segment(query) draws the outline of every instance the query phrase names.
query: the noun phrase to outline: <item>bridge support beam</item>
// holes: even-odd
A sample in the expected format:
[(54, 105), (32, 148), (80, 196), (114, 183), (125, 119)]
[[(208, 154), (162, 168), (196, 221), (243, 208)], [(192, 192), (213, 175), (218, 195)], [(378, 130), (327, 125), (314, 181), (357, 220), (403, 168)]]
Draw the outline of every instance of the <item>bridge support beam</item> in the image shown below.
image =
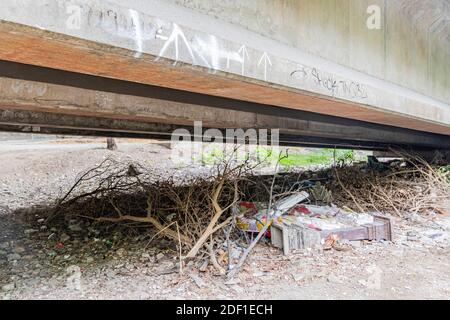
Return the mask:
[(386, 150), (390, 148), (411, 148), (429, 150), (439, 148), (450, 148), (450, 142), (447, 136), (322, 115), (298, 110), (290, 110), (282, 108), (173, 90), (122, 81), (35, 67), (26, 67), (19, 72), (0, 77), (0, 129), (20, 131), (27, 130), (51, 133), (61, 133), (149, 137), (170, 138), (170, 133), (177, 128), (192, 129), (194, 121), (201, 121), (204, 128), (280, 129), (280, 144), (293, 145), (309, 145), (352, 148), (362, 148)]

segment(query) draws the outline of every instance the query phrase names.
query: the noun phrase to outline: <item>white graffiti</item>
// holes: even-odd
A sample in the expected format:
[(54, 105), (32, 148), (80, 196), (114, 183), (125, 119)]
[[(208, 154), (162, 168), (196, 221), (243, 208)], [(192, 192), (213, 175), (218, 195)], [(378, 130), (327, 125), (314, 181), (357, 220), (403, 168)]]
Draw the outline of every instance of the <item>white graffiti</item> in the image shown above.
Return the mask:
[[(194, 39), (192, 47), (193, 51), (203, 60), (206, 66), (214, 71), (221, 69), (221, 61), (226, 60), (226, 68), (229, 69), (230, 67), (230, 62), (233, 61), (242, 64), (243, 60), (241, 56), (238, 52), (225, 50), (222, 48), (220, 46), (216, 36), (212, 35), (208, 35), (207, 41), (197, 36)], [(209, 57), (209, 60), (208, 60), (204, 57)]]
[(135, 58), (139, 58), (142, 54), (143, 49), (142, 38), (142, 30), (141, 26), (138, 12), (133, 9), (129, 9), (130, 16), (132, 20), (134, 27), (135, 35), (135, 40), (137, 47), (137, 51), (134, 56)]
[(174, 43), (175, 51), (175, 60), (173, 64), (176, 65), (179, 60), (179, 39), (181, 39), (188, 51), (192, 60), (192, 63), (195, 64), (196, 62), (194, 54), (189, 43), (184, 34), (182, 30), (177, 24), (173, 23), (173, 27), (171, 35), (169, 37), (160, 51), (157, 58), (154, 60), (157, 61), (164, 55), (171, 44)]
[(264, 62), (264, 80), (267, 81), (267, 69), (268, 65), (272, 66), (272, 63), (268, 54), (266, 53), (268, 52), (264, 52), (260, 59), (258, 63), (258, 67), (259, 66)]
[(157, 39), (164, 40), (162, 41), (167, 41), (169, 38), (166, 36), (162, 35), (163, 31), (164, 30), (160, 27), (156, 32), (155, 37)]
[(220, 68), (220, 59), (223, 58), (221, 50), (220, 50), (218, 42), (216, 37), (212, 35), (208, 35), (209, 40), (209, 44), (208, 42), (207, 47), (208, 48), (211, 55), (211, 64), (213, 69), (216, 70)]
[(364, 99), (368, 98), (367, 88), (364, 84), (349, 80), (339, 78), (332, 74), (320, 70), (314, 67), (309, 67), (302, 65), (298, 65), (295, 70), (290, 73), (291, 77), (304, 83), (308, 82), (320, 88), (325, 90), (334, 97), (337, 96), (342, 96), (354, 98)]
[(243, 76), (245, 72), (245, 62), (247, 57), (248, 61), (250, 59), (248, 53), (247, 49), (245, 45), (242, 45), (239, 50), (238, 53), (241, 57), (241, 61), (242, 66), (241, 73)]
[[(211, 44), (197, 37), (196, 37), (194, 42), (192, 46), (192, 49), (195, 53), (206, 66), (211, 70), (215, 70), (219, 68), (217, 60), (217, 56), (214, 51), (215, 49), (217, 52), (217, 48), (212, 47), (211, 48)], [(205, 55), (210, 55), (211, 57), (211, 64), (205, 57)], [(214, 46), (213, 42), (212, 46)]]
[(226, 54), (227, 64), (227, 69), (230, 69), (230, 61), (235, 61), (241, 64), (243, 63), (243, 60), (241, 56), (240, 56), (238, 52), (229, 52), (229, 50)]

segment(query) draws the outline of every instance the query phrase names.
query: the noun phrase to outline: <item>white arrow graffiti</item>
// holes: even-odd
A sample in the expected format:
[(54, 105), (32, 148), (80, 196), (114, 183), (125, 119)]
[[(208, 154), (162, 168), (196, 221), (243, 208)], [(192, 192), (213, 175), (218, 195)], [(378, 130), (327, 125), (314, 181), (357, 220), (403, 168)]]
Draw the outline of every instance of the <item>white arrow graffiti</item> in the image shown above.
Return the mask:
[(139, 58), (142, 54), (143, 50), (142, 31), (138, 12), (132, 9), (129, 9), (129, 13), (133, 22), (134, 28), (135, 28), (134, 35), (135, 40), (137, 47), (137, 51), (134, 56), (135, 58)]
[(264, 52), (260, 59), (258, 63), (258, 65), (259, 67), (264, 60), (264, 80), (267, 81), (267, 69), (268, 63), (271, 67), (272, 65), (272, 63), (269, 56), (266, 52)]
[(156, 31), (155, 38), (157, 39), (164, 40), (162, 41), (167, 41), (169, 38), (166, 36), (162, 35), (163, 29), (162, 31), (162, 27), (161, 27)]
[(245, 45), (242, 45), (238, 52), (241, 56), (242, 60), (242, 72), (241, 70), (242, 75), (244, 75), (245, 67), (245, 62), (246, 56), (248, 60), (249, 58), (248, 52)]
[(179, 39), (181, 38), (186, 47), (187, 48), (192, 59), (193, 64), (195, 64), (195, 58), (192, 50), (190, 45), (181, 29), (177, 24), (173, 23), (173, 29), (171, 34), (160, 51), (158, 57), (154, 60), (156, 61), (160, 60), (158, 59), (163, 56), (170, 45), (173, 42), (175, 46), (175, 60), (174, 64), (175, 66), (179, 59)]

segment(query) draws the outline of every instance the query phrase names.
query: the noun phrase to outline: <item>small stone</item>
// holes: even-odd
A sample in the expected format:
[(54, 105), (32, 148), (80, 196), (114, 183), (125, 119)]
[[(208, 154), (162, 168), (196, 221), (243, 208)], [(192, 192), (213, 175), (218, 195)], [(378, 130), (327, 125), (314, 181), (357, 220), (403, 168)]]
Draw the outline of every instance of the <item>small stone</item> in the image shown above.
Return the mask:
[(18, 246), (14, 248), (13, 251), (15, 253), (19, 253), (17, 254), (24, 253), (26, 251), (24, 247)]
[(264, 275), (264, 272), (258, 269), (254, 269), (252, 274), (254, 278), (255, 277), (260, 277)]
[(47, 253), (49, 255), (47, 256), (54, 257), (57, 255), (57, 252), (52, 250)]
[(0, 257), (8, 255), (7, 254), (7, 252), (3, 250), (0, 250)]
[(135, 269), (135, 265), (131, 263), (127, 263), (125, 266), (125, 268), (130, 271), (131, 271)]
[(205, 260), (199, 269), (200, 272), (206, 272), (207, 268), (209, 263), (208, 264), (208, 260)]
[(122, 248), (121, 248), (117, 250), (116, 253), (118, 256), (122, 257), (126, 255), (126, 250)]
[(68, 227), (71, 231), (75, 232), (79, 232), (83, 230), (79, 224), (75, 224), (73, 225), (69, 225), (69, 227)]
[(327, 281), (331, 283), (342, 283), (341, 279), (335, 275), (334, 274), (330, 274), (327, 278)]
[(64, 243), (65, 242), (69, 241), (70, 240), (70, 236), (65, 233), (63, 233), (62, 235), (61, 233), (60, 240), (60, 241)]
[(14, 283), (10, 283), (2, 286), (2, 291), (8, 292), (13, 290), (15, 289), (15, 285)]
[(93, 263), (94, 262), (94, 258), (89, 256), (89, 257), (86, 258), (86, 262), (89, 263)]
[(436, 233), (428, 235), (428, 237), (434, 240), (435, 239), (443, 236), (443, 234), (441, 233)]
[(408, 242), (409, 241), (418, 241), (419, 237), (419, 234), (416, 232), (412, 231), (408, 231), (406, 234)]
[(303, 280), (305, 277), (306, 276), (302, 273), (295, 273), (297, 274), (292, 274), (293, 277), (296, 282)]
[(367, 283), (368, 284), (366, 280), (358, 280), (358, 283), (363, 287), (367, 287)]
[(232, 285), (231, 288), (233, 290), (237, 293), (243, 293), (244, 291), (244, 290), (241, 286), (237, 285)]
[(56, 238), (56, 233), (52, 233), (48, 236), (48, 240), (52, 240)]
[(41, 218), (42, 219), (38, 219), (37, 222), (40, 223), (44, 223), (45, 219)]
[(164, 259), (164, 254), (162, 253), (158, 253), (156, 256), (156, 258), (158, 261), (162, 259), (163, 257)]
[(23, 232), (27, 235), (30, 235), (37, 232), (39, 231), (35, 229), (27, 229)]
[(105, 272), (105, 276), (109, 278), (115, 278), (117, 274), (114, 270), (107, 270), (109, 271)]
[(20, 260), (21, 258), (21, 256), (19, 254), (15, 253), (11, 254), (8, 254), (7, 256), (7, 260), (10, 261)]
[(194, 274), (189, 274), (189, 275), (196, 285), (200, 288), (205, 287), (206, 285), (205, 281), (198, 276)]
[(95, 234), (93, 235), (98, 236), (100, 233), (100, 231), (96, 229), (92, 228), (90, 228), (88, 229), (90, 233)]
[(357, 248), (362, 247), (362, 242), (358, 240), (354, 241), (349, 241), (349, 242), (352, 246)]
[(231, 246), (230, 255), (230, 256), (232, 260), (236, 260), (240, 258), (241, 252), (242, 251), (236, 248), (232, 247)]
[(9, 247), (9, 243), (8, 242), (4, 242), (0, 244), (0, 249), (8, 249)]
[(236, 285), (240, 283), (241, 282), (239, 278), (235, 278), (231, 279), (225, 282), (226, 285)]

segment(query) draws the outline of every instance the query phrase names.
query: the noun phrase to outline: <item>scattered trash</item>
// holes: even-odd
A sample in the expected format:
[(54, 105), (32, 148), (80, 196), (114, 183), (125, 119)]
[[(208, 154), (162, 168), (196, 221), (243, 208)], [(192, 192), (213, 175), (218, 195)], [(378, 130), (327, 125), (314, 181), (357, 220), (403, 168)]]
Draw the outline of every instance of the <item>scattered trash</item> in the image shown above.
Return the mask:
[(373, 170), (375, 170), (381, 172), (386, 170), (389, 169), (389, 165), (385, 164), (381, 162), (374, 156), (368, 156), (367, 168)]
[[(283, 198), (275, 202), (269, 213), (274, 215), (270, 227), (265, 235), (271, 238), (271, 242), (275, 247), (282, 248), (286, 255), (293, 249), (304, 249), (322, 245), (324, 250), (329, 250), (333, 248), (338, 251), (347, 251), (351, 249), (350, 244), (339, 244), (339, 240), (357, 241), (362, 240), (392, 240), (390, 219), (379, 216), (365, 213), (358, 213), (347, 207), (339, 208), (333, 205), (314, 205), (301, 203), (309, 198), (309, 194), (304, 191)], [(254, 202), (241, 201), (233, 210), (237, 215), (237, 227), (244, 231), (258, 234), (267, 223), (267, 204)], [(317, 182), (315, 191), (312, 191), (317, 202), (320, 197), (322, 202), (326, 202), (331, 199), (331, 194)]]
[[(362, 214), (359, 216), (355, 213), (347, 215), (341, 211), (337, 212), (335, 208), (329, 207), (329, 213), (316, 216), (310, 216), (315, 208), (310, 206), (304, 205), (308, 211), (298, 216), (289, 216), (283, 217), (281, 224), (277, 220), (271, 227), (271, 241), (274, 246), (282, 249), (286, 255), (293, 249), (299, 249), (312, 248), (323, 243), (323, 247), (326, 251), (336, 245), (338, 240), (342, 239), (351, 240), (392, 240), (391, 221), (387, 218), (375, 215)], [(342, 251), (349, 250), (345, 246), (337, 246), (338, 250)]]
[[(264, 204), (241, 201), (235, 210), (239, 213), (237, 219), (237, 227), (244, 231), (258, 233), (267, 222), (267, 216), (272, 215), (280, 222), (282, 221), (280, 216), (284, 214), (295, 205), (303, 201), (309, 197), (308, 193), (303, 191), (281, 199), (273, 204), (273, 208), (268, 213), (267, 206)], [(266, 235), (270, 235), (270, 231), (269, 233)]]
[(323, 247), (324, 250), (329, 250), (333, 248), (333, 247), (337, 242), (339, 238), (336, 234), (330, 234), (326, 239), (324, 244)]
[(57, 242), (55, 246), (57, 249), (63, 249), (64, 248), (64, 244), (61, 242)]

